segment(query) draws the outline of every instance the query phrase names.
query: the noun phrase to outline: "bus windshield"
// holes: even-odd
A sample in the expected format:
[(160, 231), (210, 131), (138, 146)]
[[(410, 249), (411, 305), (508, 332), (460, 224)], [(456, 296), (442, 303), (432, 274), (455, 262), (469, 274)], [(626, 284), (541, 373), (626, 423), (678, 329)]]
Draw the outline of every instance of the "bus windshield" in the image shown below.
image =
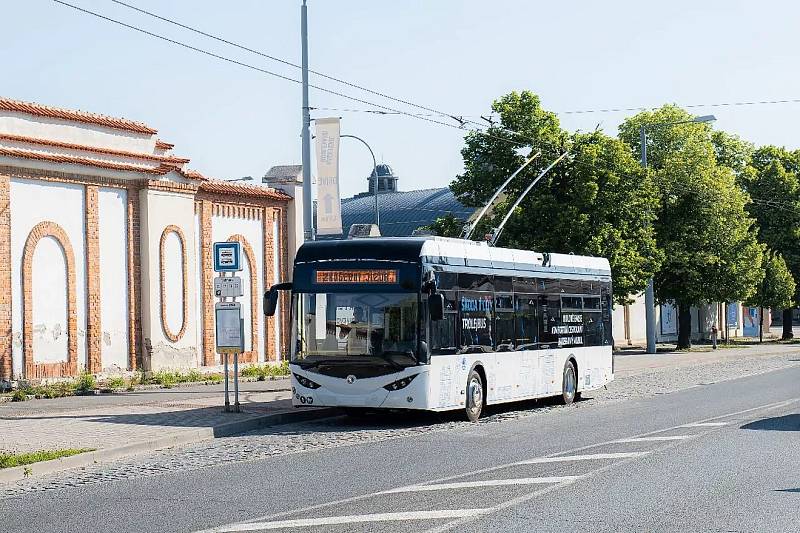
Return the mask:
[(297, 293), (293, 294), (294, 340), (293, 360), (326, 360), (361, 356), (379, 357), (396, 364), (414, 364), (417, 360), (419, 317), (419, 299), (417, 293), (389, 293), (371, 292), (365, 293), (335, 292), (331, 293)]

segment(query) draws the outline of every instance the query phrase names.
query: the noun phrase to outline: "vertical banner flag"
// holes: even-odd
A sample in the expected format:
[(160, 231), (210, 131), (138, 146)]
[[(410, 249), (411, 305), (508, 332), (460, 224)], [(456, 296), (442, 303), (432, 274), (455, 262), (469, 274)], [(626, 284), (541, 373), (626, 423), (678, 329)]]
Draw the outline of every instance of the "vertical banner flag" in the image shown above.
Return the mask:
[(340, 118), (323, 118), (315, 120), (317, 166), (317, 233), (321, 235), (338, 235), (342, 233), (341, 205), (339, 187), (339, 160)]

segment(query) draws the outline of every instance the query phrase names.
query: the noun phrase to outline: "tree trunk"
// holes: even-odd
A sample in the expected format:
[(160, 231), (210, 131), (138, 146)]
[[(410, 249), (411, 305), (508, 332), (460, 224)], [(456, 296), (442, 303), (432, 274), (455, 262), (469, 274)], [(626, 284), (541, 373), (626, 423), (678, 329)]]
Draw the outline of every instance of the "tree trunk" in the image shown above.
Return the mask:
[(793, 338), (792, 309), (784, 309), (782, 315), (783, 313), (783, 329), (782, 340), (789, 340)]
[(760, 305), (759, 312), (759, 343), (763, 343), (763, 317), (764, 307)]
[(690, 305), (682, 302), (678, 302), (678, 338), (677, 349), (686, 349), (691, 348), (691, 315), (690, 311), (691, 307)]

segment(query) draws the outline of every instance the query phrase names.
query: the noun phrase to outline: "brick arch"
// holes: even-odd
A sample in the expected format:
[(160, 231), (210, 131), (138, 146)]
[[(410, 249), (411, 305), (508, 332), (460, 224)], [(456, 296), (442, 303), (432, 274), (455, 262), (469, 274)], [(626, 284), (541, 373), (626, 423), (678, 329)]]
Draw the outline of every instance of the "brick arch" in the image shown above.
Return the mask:
[[(159, 252), (160, 296), (161, 325), (166, 338), (173, 343), (178, 342), (185, 334), (187, 327), (189, 311), (188, 284), (188, 259), (185, 235), (179, 226), (169, 225), (163, 231), (160, 240)], [(178, 237), (181, 245), (182, 277), (182, 320), (180, 330), (175, 334), (168, 325), (166, 313), (166, 281), (165, 258), (165, 250), (166, 240), (170, 233), (175, 233)]]
[[(74, 251), (66, 231), (55, 222), (45, 221), (34, 226), (26, 240), (23, 253), (22, 276), (23, 300), (23, 365), (25, 378), (35, 378), (72, 376), (77, 374), (77, 315), (76, 292), (76, 275)], [(67, 323), (68, 349), (66, 362), (46, 363), (38, 363), (34, 362), (33, 344), (33, 260), (36, 247), (44, 237), (52, 237), (58, 242), (64, 254), (67, 273)]]
[(250, 287), (251, 327), (251, 350), (243, 353), (243, 362), (258, 362), (258, 295), (256, 259), (252, 246), (242, 234), (233, 234), (226, 240), (240, 243), (247, 259), (249, 269)]

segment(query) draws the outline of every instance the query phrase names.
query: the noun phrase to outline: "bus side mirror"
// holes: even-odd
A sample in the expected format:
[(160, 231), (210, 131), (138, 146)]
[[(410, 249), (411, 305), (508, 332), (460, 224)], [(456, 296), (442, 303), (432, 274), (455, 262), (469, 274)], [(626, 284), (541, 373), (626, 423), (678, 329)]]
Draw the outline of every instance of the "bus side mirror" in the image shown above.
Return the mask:
[(444, 297), (441, 293), (436, 293), (429, 296), (428, 303), (430, 318), (433, 321), (438, 321), (444, 319)]
[(271, 288), (270, 290), (264, 293), (263, 300), (263, 307), (265, 316), (274, 316), (277, 307), (278, 299), (278, 291)]
[(265, 316), (274, 316), (277, 308), (278, 300), (278, 291), (285, 290), (291, 290), (292, 286), (292, 283), (288, 282), (286, 283), (282, 283), (271, 286), (269, 290), (263, 294), (263, 308)]

